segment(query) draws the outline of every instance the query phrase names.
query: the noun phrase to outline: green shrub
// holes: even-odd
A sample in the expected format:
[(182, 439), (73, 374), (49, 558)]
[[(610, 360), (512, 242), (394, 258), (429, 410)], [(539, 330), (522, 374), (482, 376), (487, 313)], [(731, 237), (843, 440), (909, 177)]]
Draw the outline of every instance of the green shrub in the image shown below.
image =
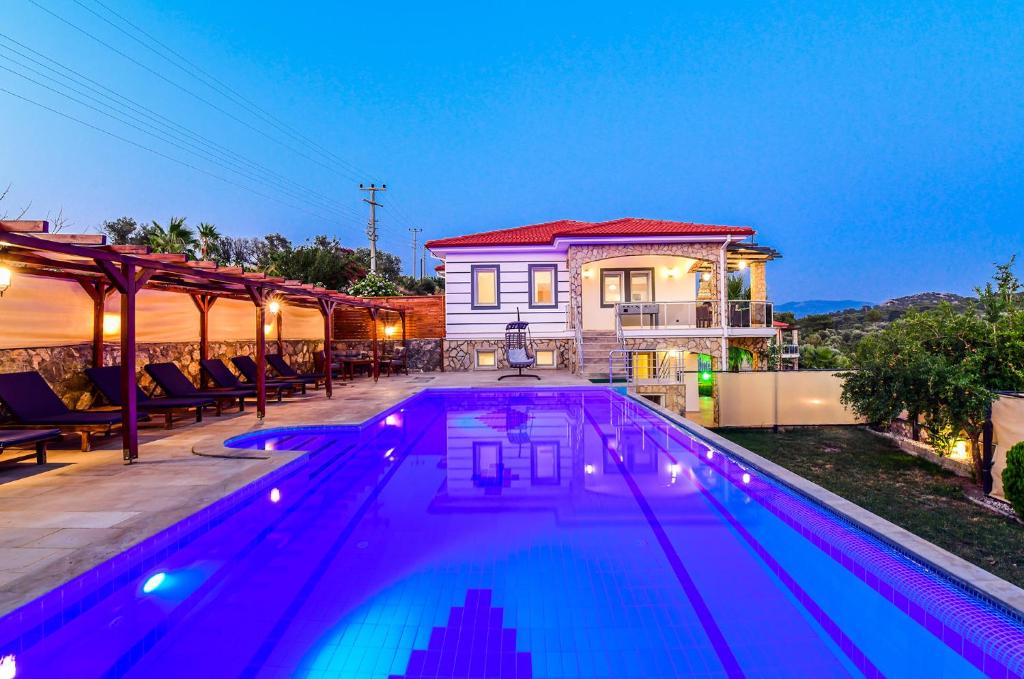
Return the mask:
[(349, 294), (357, 296), (370, 297), (394, 296), (400, 293), (394, 282), (377, 273), (368, 273), (364, 278), (350, 287)]
[(1007, 453), (1006, 466), (1002, 473), (1003, 491), (1005, 496), (1011, 503), (1017, 515), (1024, 518), (1024, 440), (1014, 445)]

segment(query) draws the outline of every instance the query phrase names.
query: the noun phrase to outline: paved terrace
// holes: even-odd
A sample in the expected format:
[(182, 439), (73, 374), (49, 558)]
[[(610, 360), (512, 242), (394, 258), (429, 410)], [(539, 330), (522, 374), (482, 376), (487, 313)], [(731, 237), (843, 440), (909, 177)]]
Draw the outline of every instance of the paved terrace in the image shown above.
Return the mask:
[(76, 449), (77, 439), (51, 448), (46, 466), (28, 462), (4, 465), (0, 457), (0, 616), (12, 610), (294, 459), (299, 453), (275, 453), (266, 459), (232, 459), (194, 455), (193, 450), (209, 453), (239, 454), (220, 445), (228, 437), (266, 427), (306, 424), (357, 424), (423, 389), (433, 387), (477, 387), (498, 388), (589, 385), (588, 381), (564, 371), (538, 371), (543, 380), (506, 380), (499, 383), (495, 372), (432, 373), (382, 378), (376, 385), (368, 378), (336, 384), (333, 400), (326, 399), (322, 390), (269, 405), (263, 425), (258, 425), (254, 407), (241, 414), (230, 413), (218, 418), (209, 413), (201, 425), (182, 420), (171, 430), (162, 429), (162, 417), (141, 428), (139, 461), (129, 467), (123, 463), (120, 436), (98, 440), (93, 452), (83, 453)]

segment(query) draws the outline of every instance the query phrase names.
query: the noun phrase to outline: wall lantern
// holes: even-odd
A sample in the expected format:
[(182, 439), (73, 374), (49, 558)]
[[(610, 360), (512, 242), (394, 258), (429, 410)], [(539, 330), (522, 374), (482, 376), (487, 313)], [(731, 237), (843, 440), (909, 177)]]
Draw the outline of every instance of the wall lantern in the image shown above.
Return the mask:
[(114, 335), (119, 333), (121, 326), (121, 320), (119, 314), (115, 313), (104, 313), (102, 320), (102, 331), (104, 335)]
[(582, 274), (583, 277), (588, 279), (593, 277), (593, 270), (588, 268), (587, 269), (583, 269)]
[(281, 308), (281, 303), (275, 299), (270, 302), (268, 306), (268, 311), (272, 314), (276, 314), (280, 312)]
[(12, 278), (12, 270), (4, 266), (0, 266), (0, 298), (3, 294), (10, 286)]
[(264, 334), (267, 335), (271, 334), (271, 333), (273, 329), (273, 324), (265, 324), (264, 327)]
[(703, 272), (701, 276), (702, 280), (706, 281), (710, 281), (713, 275), (709, 272)]
[(746, 260), (739, 260), (737, 265), (739, 270), (743, 270), (747, 268), (747, 264)]
[(396, 330), (395, 326), (391, 325), (387, 326), (385, 326), (384, 330), (385, 336), (390, 337), (395, 334)]
[(664, 274), (666, 278), (672, 279), (676, 277), (678, 272), (676, 268), (672, 267), (665, 267)]

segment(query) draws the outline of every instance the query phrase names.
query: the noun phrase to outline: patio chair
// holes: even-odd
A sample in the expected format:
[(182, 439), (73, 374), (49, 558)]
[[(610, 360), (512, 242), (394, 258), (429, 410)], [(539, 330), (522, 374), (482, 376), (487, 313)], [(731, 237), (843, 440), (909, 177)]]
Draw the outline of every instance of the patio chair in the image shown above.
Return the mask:
[[(299, 373), (287, 363), (283, 356), (279, 354), (269, 354), (266, 358), (267, 362), (274, 371), (283, 378), (297, 380), (301, 380), (306, 384), (311, 385), (316, 389), (327, 380), (324, 372), (305, 373)], [(322, 354), (318, 351), (316, 355), (320, 355), (322, 360)]]
[(237, 400), (240, 413), (244, 410), (244, 398), (254, 396), (252, 389), (198, 389), (176, 364), (170, 362), (147, 364), (144, 369), (159, 387), (168, 397), (177, 398), (195, 398), (208, 397), (216, 400), (219, 405), (224, 402)]
[[(117, 411), (76, 411), (69, 409), (37, 371), (0, 374), (0, 400), (13, 417), (19, 427), (30, 428), (56, 428), (65, 433), (77, 433), (81, 439), (81, 450), (85, 452), (91, 449), (90, 435), (96, 433), (110, 435), (114, 428), (122, 424), (122, 414)], [(139, 413), (138, 420), (143, 421), (150, 419), (143, 413)]]
[(380, 370), (386, 370), (386, 375), (390, 376), (394, 370), (396, 373), (401, 371), (408, 375), (407, 347), (401, 346), (396, 348), (395, 353), (390, 356), (382, 358), (380, 362)]
[[(170, 429), (172, 425), (174, 412), (195, 409), (195, 422), (202, 422), (203, 409), (208, 406), (215, 406), (219, 416), (220, 412), (220, 402), (207, 396), (187, 397), (168, 397), (154, 398), (147, 396), (141, 388), (137, 386), (137, 407), (143, 411), (155, 414), (165, 414), (165, 428)], [(121, 406), (120, 378), (121, 366), (114, 365), (95, 368), (86, 368), (85, 373), (96, 386), (105, 399), (112, 405)]]
[[(255, 386), (258, 373), (258, 367), (255, 361), (249, 356), (244, 356), (231, 357), (232, 362), (245, 379), (243, 384)], [(271, 378), (267, 375), (266, 380), (267, 388), (278, 388), (279, 398), (280, 401), (280, 389), (286, 389), (293, 390), (300, 387), (302, 395), (306, 393), (306, 385), (304, 381), (300, 379), (288, 378)]]
[[(250, 397), (256, 394), (256, 385), (243, 382), (233, 373), (221, 359), (205, 359), (200, 361), (201, 368), (218, 388), (246, 391)], [(277, 401), (282, 401), (282, 389), (268, 380), (266, 385), (268, 390), (276, 392)]]
[(24, 446), (34, 446), (34, 453), (12, 458), (6, 458), (4, 462), (15, 462), (30, 458), (35, 457), (37, 464), (46, 464), (46, 446), (49, 441), (61, 438), (61, 433), (59, 429), (51, 429), (33, 430), (18, 429), (14, 430), (0, 431), (0, 454), (12, 448), (20, 448)]

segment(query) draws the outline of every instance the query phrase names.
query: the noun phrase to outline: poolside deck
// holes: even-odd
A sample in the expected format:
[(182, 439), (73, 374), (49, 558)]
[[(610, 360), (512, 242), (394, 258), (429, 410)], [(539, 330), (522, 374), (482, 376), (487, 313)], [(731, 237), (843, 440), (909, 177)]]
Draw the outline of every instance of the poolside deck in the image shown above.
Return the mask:
[(292, 460), (296, 454), (282, 452), (265, 459), (209, 457), (193, 454), (193, 450), (217, 453), (223, 439), (262, 427), (304, 424), (355, 424), (428, 387), (477, 387), (500, 388), (591, 385), (588, 381), (565, 371), (543, 371), (541, 380), (508, 380), (498, 383), (494, 372), (430, 373), (382, 378), (376, 385), (368, 379), (336, 384), (334, 398), (328, 401), (321, 391), (269, 405), (265, 422), (260, 426), (251, 407), (241, 414), (229, 413), (219, 418), (209, 416), (199, 425), (183, 420), (171, 430), (162, 429), (159, 421), (140, 430), (140, 457), (133, 466), (123, 465), (120, 438), (100, 439), (92, 452), (80, 453), (73, 441), (51, 448), (46, 466), (27, 462), (4, 464), (0, 457), (0, 616), (12, 610)]

